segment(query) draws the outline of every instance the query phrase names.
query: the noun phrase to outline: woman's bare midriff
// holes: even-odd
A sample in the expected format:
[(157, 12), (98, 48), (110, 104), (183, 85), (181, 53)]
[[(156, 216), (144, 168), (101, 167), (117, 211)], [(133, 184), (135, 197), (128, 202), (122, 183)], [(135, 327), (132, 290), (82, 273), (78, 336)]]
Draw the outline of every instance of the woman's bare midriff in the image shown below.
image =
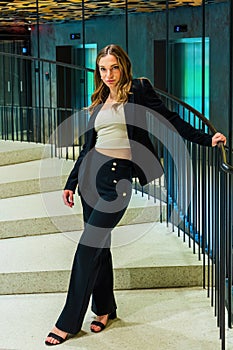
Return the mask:
[(130, 160), (132, 159), (131, 150), (130, 148), (114, 149), (108, 149), (100, 148), (96, 148), (96, 151), (110, 157), (117, 158), (125, 159)]

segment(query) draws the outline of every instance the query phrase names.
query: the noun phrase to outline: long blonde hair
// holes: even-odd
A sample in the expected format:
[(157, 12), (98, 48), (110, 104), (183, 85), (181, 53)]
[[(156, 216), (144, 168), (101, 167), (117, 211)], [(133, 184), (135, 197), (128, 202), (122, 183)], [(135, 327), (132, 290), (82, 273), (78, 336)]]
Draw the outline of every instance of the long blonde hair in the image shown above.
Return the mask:
[(97, 56), (96, 61), (96, 65), (94, 74), (95, 90), (91, 98), (92, 103), (89, 109), (92, 114), (94, 108), (100, 104), (105, 102), (108, 96), (110, 91), (108, 87), (104, 84), (101, 78), (99, 70), (99, 62), (101, 58), (106, 56), (110, 54), (116, 57), (118, 62), (121, 73), (121, 77), (118, 86), (117, 102), (122, 103), (127, 102), (132, 82), (132, 68), (130, 60), (127, 54), (121, 47), (117, 45), (112, 44), (107, 46), (100, 50)]

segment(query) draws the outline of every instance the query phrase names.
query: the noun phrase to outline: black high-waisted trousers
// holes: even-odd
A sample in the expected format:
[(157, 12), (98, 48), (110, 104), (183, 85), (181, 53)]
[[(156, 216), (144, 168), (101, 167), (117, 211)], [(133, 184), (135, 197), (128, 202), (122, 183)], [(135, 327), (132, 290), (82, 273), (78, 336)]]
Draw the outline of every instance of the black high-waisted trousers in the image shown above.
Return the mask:
[(67, 297), (65, 305), (57, 321), (56, 326), (60, 329), (71, 334), (77, 334), (81, 329), (82, 325), (87, 309), (92, 294), (92, 311), (97, 315), (102, 315), (111, 313), (116, 310), (116, 304), (113, 291), (113, 277), (112, 258), (110, 250), (111, 238), (111, 231), (118, 223), (124, 214), (130, 200), (132, 189), (132, 165), (131, 161), (125, 159), (113, 158), (106, 156), (94, 150), (88, 162), (88, 171), (85, 171), (85, 178), (81, 190), (79, 187), (83, 209), (84, 225), (84, 229), (75, 254), (73, 264)]

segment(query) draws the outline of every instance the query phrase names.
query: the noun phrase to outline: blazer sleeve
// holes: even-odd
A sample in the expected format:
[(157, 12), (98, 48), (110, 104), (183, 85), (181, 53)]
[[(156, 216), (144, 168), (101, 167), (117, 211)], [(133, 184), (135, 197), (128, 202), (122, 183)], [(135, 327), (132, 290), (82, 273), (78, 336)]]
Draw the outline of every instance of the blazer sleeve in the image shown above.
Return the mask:
[[(80, 166), (83, 159), (87, 153), (88, 151), (88, 146), (86, 141), (85, 144), (83, 146), (78, 158), (75, 163), (73, 168), (67, 180), (65, 185), (64, 190), (70, 190), (74, 192), (75, 192), (78, 182), (78, 175)], [(86, 133), (85, 135), (85, 140), (87, 140)]]
[(72, 190), (74, 193), (78, 184), (78, 178), (80, 166), (84, 158), (88, 153), (94, 146), (96, 141), (96, 133), (92, 126), (90, 122), (89, 123), (89, 127), (85, 133), (85, 141), (81, 151), (68, 178), (64, 188), (66, 190)]
[(144, 77), (141, 81), (142, 95), (143, 97), (141, 98), (143, 105), (157, 112), (168, 120), (175, 128), (180, 135), (187, 140), (204, 146), (212, 146), (212, 136), (197, 129), (192, 126), (181, 118), (177, 113), (173, 112), (166, 108), (166, 107), (162, 101), (158, 96), (149, 80)]
[(95, 119), (96, 116), (102, 105), (99, 105), (96, 109), (95, 111), (89, 119), (85, 134), (85, 139), (84, 144), (80, 153), (68, 178), (64, 188), (66, 190), (72, 190), (74, 193), (78, 184), (78, 179), (80, 167), (86, 155), (92, 150), (95, 145), (97, 136), (97, 134), (94, 127)]

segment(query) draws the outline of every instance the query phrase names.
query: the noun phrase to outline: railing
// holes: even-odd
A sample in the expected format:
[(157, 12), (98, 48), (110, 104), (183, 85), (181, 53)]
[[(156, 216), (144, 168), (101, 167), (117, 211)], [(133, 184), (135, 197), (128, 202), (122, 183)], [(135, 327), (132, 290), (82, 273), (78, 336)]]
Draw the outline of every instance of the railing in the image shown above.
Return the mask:
[[(232, 180), (233, 168), (227, 161), (226, 149), (223, 144), (218, 144), (218, 151), (209, 147), (203, 147), (183, 140), (172, 131), (157, 125), (155, 119), (151, 118), (151, 111), (148, 111), (148, 125), (152, 135), (154, 130), (157, 130), (159, 141), (156, 137), (152, 137), (164, 166), (165, 176), (165, 181), (160, 180), (141, 188), (135, 180), (135, 188), (147, 194), (167, 203), (165, 218), (161, 205), (160, 221), (165, 219), (178, 229), (178, 235), (182, 237), (203, 262), (203, 287), (207, 289), (207, 295), (211, 301), (220, 331), (220, 337), (222, 341), (222, 349), (225, 350), (225, 306), (227, 306), (228, 322), (228, 328), (232, 326), (232, 234), (233, 229), (232, 198)], [(30, 57), (0, 53), (0, 59), (4, 68), (6, 60), (11, 67), (11, 75), (7, 77), (5, 71), (1, 70), (0, 91), (0, 139), (47, 143), (51, 144), (51, 155), (75, 159), (78, 155), (84, 140), (83, 135), (88, 119), (87, 112), (81, 108), (87, 105), (89, 97), (87, 93), (93, 90), (93, 70), (81, 67)], [(212, 124), (197, 111), (173, 96), (156, 89), (158, 93), (170, 110), (176, 111), (180, 116), (196, 128), (211, 134), (216, 132)], [(17, 74), (17, 80), (12, 72), (15, 67)]]
[(32, 57), (0, 52), (0, 138), (10, 140), (17, 141), (40, 142), (45, 143), (57, 127), (60, 124), (90, 102), (90, 97), (93, 90), (93, 69), (85, 68), (81, 66)]
[[(211, 305), (214, 306), (214, 312), (217, 317), (217, 323), (220, 328), (220, 338), (222, 341), (222, 349), (225, 349), (225, 306), (227, 306), (228, 322), (228, 327), (232, 328), (232, 242), (233, 226), (232, 203), (233, 198), (232, 183), (233, 168), (227, 161), (226, 150), (222, 142), (218, 146), (218, 150), (185, 142), (190, 158), (178, 161), (178, 167), (182, 167), (179, 172), (180, 178), (173, 176), (166, 176), (167, 180), (167, 202), (172, 213), (171, 222), (178, 225), (178, 235), (183, 234), (183, 240), (188, 239), (189, 245), (195, 254), (196, 248), (196, 243), (198, 243), (197, 247), (199, 259), (203, 259), (203, 287), (207, 289), (207, 296), (211, 298)], [(167, 93), (156, 89), (157, 93), (165, 102), (169, 109), (177, 112), (180, 116), (198, 129), (202, 130), (208, 133), (213, 134), (217, 132), (213, 125), (201, 114), (185, 103)], [(165, 174), (176, 174), (177, 166), (169, 155), (165, 145)], [(192, 163), (192, 181), (187, 181), (181, 177), (187, 176), (187, 171), (190, 159)], [(187, 193), (191, 194), (190, 203), (187, 203)], [(180, 145), (173, 145), (179, 149)]]

